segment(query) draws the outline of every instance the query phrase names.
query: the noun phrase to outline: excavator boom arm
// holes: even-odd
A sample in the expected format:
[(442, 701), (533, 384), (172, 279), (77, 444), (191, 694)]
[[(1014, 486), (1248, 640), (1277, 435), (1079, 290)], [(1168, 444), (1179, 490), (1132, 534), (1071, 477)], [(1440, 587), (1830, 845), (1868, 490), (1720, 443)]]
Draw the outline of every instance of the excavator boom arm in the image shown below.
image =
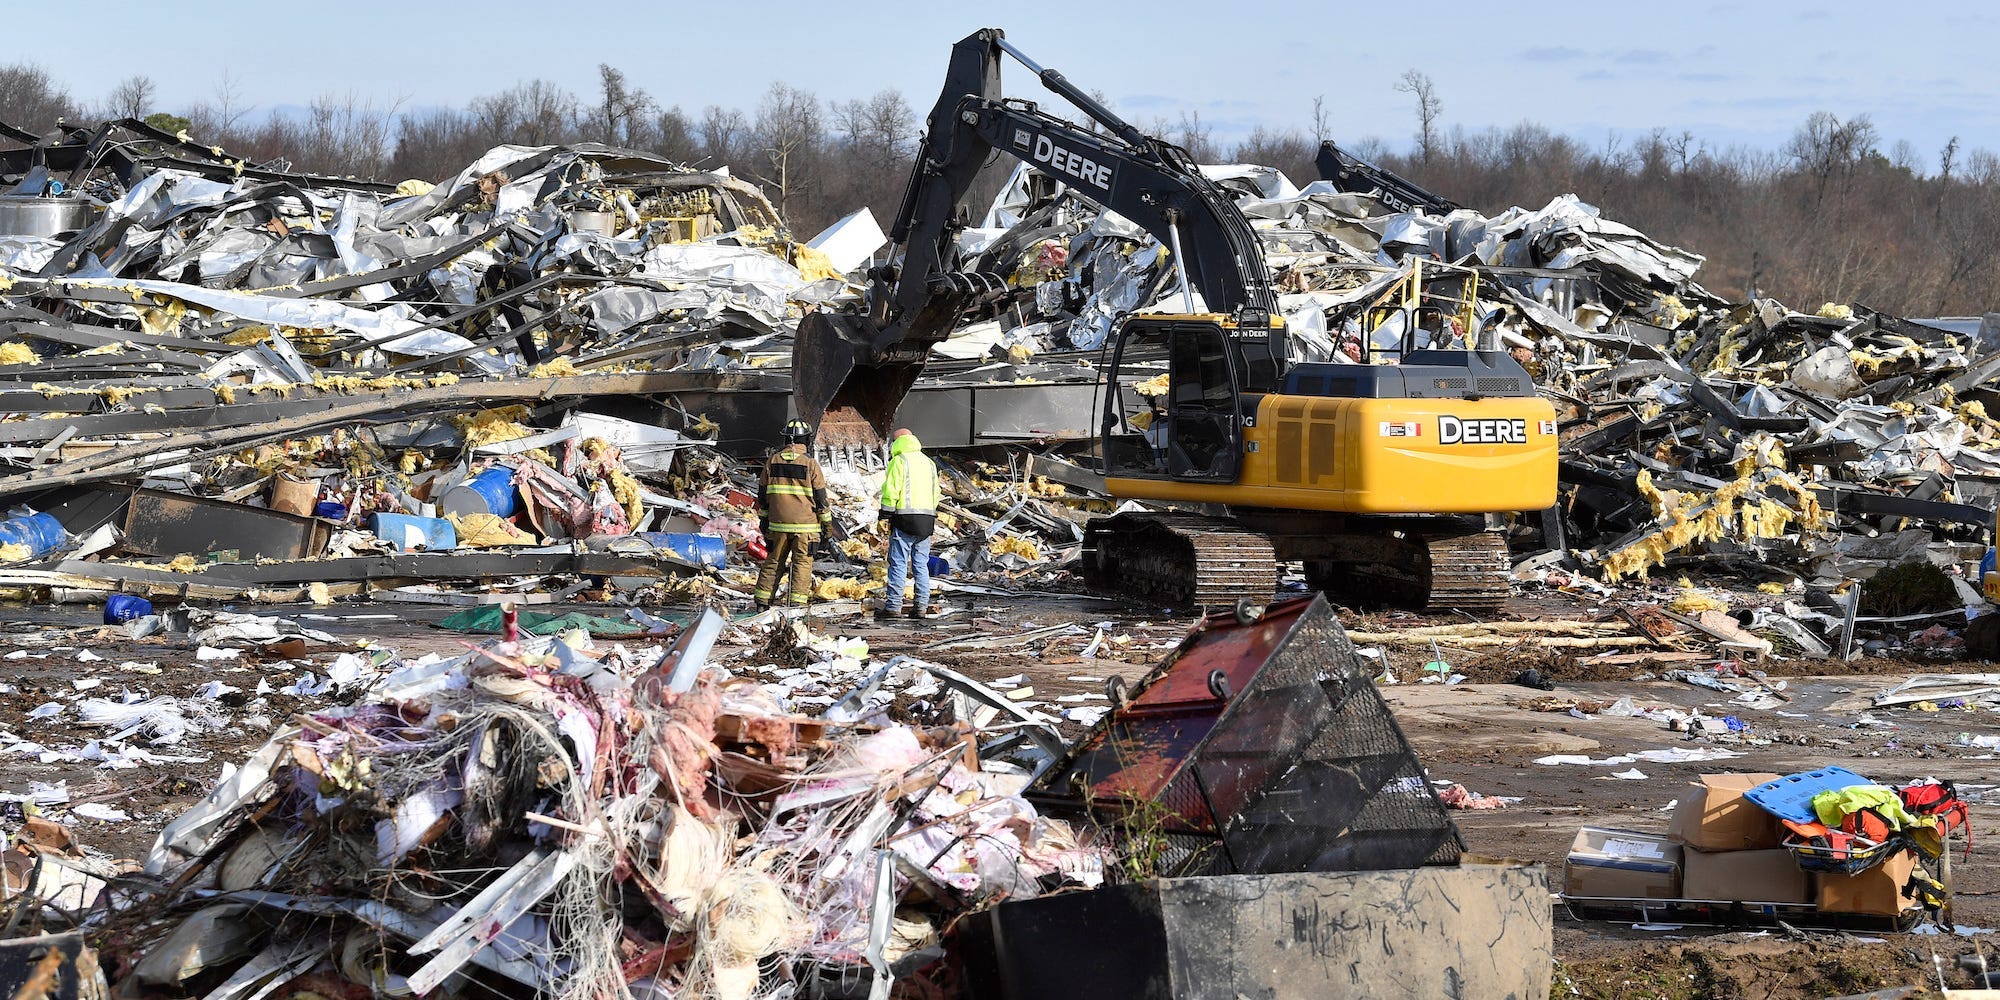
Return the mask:
[[(1062, 181), (1077, 195), (1127, 219), (1181, 255), (1174, 263), (1211, 313), (1275, 312), (1276, 298), (1256, 235), (1227, 194), (1207, 179), (1180, 148), (1140, 132), (1071, 84), (1059, 72), (1038, 66), (1009, 44), (998, 29), (984, 29), (958, 42), (890, 234), (903, 251), (901, 266), (878, 268), (872, 275), (870, 315), (858, 318), (815, 313), (802, 325), (795, 353), (795, 401), (800, 414), (812, 420), (843, 401), (884, 434), (902, 395), (915, 379), (931, 346), (947, 337), (974, 299), (1005, 287), (1001, 277), (955, 270), (960, 206), (978, 171), (994, 154), (1009, 154)], [(1086, 129), (1039, 110), (1033, 103), (1000, 97), (1000, 56), (1012, 55), (1037, 74), (1043, 83), (1092, 117), (1104, 131)], [(1273, 387), (1282, 375), (1282, 333), (1241, 344), (1248, 380)], [(1269, 329), (1269, 322), (1249, 322), (1251, 330)]]
[(1437, 195), (1402, 176), (1346, 152), (1329, 139), (1322, 142), (1316, 157), (1316, 165), (1321, 179), (1329, 182), (1342, 192), (1372, 195), (1397, 212), (1422, 212), (1435, 215), (1445, 215), (1462, 207), (1457, 203)]

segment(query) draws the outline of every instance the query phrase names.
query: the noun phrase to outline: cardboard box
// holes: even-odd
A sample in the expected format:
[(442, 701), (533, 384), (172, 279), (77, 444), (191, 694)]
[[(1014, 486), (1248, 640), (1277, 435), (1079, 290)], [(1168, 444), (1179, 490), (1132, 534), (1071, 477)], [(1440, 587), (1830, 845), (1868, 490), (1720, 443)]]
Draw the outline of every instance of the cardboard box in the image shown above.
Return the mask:
[(1689, 848), (1683, 854), (1682, 896), (1691, 900), (1806, 904), (1814, 901), (1809, 873), (1801, 869), (1790, 850), (1776, 849), (1712, 852)]
[(1916, 864), (1914, 853), (1903, 849), (1870, 870), (1854, 875), (1820, 874), (1818, 880), (1817, 906), (1823, 912), (1894, 916), (1917, 904), (1915, 898), (1902, 892)]
[(1680, 898), (1682, 848), (1662, 834), (1586, 827), (1580, 829), (1564, 865), (1566, 897), (1633, 899), (1637, 898), (1668, 899)]
[(1710, 851), (1760, 850), (1779, 847), (1782, 842), (1783, 825), (1772, 815), (1742, 796), (1744, 792), (1782, 776), (1768, 773), (1701, 775), (1700, 783), (1682, 793), (1669, 825), (1668, 836), (1687, 846)]

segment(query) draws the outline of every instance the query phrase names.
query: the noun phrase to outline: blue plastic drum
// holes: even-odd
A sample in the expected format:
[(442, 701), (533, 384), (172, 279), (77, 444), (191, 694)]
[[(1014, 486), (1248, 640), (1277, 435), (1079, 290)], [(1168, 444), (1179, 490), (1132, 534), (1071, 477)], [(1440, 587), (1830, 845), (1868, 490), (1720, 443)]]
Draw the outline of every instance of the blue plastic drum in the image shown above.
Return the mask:
[(11, 544), (24, 546), (29, 552), (28, 558), (39, 558), (61, 547), (66, 539), (66, 534), (60, 521), (48, 513), (37, 513), (26, 516), (10, 518), (0, 521), (0, 544)]
[(725, 565), (727, 556), (726, 542), (722, 535), (713, 534), (670, 532), (643, 532), (639, 536), (656, 547), (669, 549), (688, 561), (709, 567), (720, 568)]
[(401, 551), (447, 551), (457, 548), (456, 531), (451, 522), (441, 518), (428, 518), (407, 514), (382, 512), (372, 514), (370, 519), (371, 529), (377, 538)]
[(115, 625), (153, 614), (155, 610), (148, 600), (137, 596), (121, 594), (113, 594), (107, 599), (103, 614), (103, 622), (107, 625)]
[(440, 513), (455, 513), (462, 517), (473, 514), (490, 513), (503, 518), (513, 517), (517, 508), (512, 468), (496, 467), (469, 478), (446, 492), (439, 500)]

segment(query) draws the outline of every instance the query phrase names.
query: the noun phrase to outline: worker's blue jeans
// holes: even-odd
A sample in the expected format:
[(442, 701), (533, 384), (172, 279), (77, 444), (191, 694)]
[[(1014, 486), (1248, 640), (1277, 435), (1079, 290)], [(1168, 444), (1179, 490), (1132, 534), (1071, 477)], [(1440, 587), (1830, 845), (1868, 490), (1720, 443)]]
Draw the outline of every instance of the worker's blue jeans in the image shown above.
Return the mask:
[(928, 536), (921, 537), (892, 529), (889, 545), (885, 601), (883, 607), (892, 612), (902, 609), (904, 598), (904, 582), (908, 573), (914, 573), (915, 599), (914, 606), (927, 612), (929, 607), (930, 585), (929, 561), (932, 539)]

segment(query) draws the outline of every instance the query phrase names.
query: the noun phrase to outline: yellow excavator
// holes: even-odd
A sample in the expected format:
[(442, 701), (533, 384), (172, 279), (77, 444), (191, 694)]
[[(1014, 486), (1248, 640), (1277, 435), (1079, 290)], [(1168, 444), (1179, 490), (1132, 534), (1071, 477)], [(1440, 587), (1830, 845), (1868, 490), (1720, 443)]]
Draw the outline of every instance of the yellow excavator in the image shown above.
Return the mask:
[[(980, 167), (998, 152), (1023, 160), (1089, 201), (1138, 225), (1165, 247), (1188, 300), (1185, 314), (1127, 314), (1107, 341), (1098, 419), (1105, 484), (1112, 495), (1170, 507), (1094, 519), (1086, 528), (1081, 568), (1090, 586), (1184, 608), (1266, 602), (1274, 595), (1281, 562), (1303, 562), (1308, 584), (1351, 601), (1423, 608), (1493, 609), (1508, 597), (1510, 568), (1506, 544), (1484, 515), (1548, 508), (1556, 500), (1557, 434), (1554, 412), (1522, 367), (1504, 351), (1418, 347), (1422, 325), (1441, 310), (1424, 302), (1417, 273), (1403, 298), (1376, 310), (1403, 330), (1391, 363), (1294, 363), (1258, 238), (1229, 195), (1207, 179), (1182, 149), (1136, 130), (1053, 70), (1037, 65), (991, 28), (958, 41), (891, 233), (902, 259), (871, 270), (861, 310), (811, 313), (801, 325), (794, 358), (794, 408), (832, 438), (885, 434), (932, 347), (973, 309), (1011, 294), (1002, 268), (1024, 248), (1005, 240), (971, 258), (956, 251), (965, 195)], [(999, 92), (1002, 55), (1016, 59), (1099, 126), (1085, 129)]]

